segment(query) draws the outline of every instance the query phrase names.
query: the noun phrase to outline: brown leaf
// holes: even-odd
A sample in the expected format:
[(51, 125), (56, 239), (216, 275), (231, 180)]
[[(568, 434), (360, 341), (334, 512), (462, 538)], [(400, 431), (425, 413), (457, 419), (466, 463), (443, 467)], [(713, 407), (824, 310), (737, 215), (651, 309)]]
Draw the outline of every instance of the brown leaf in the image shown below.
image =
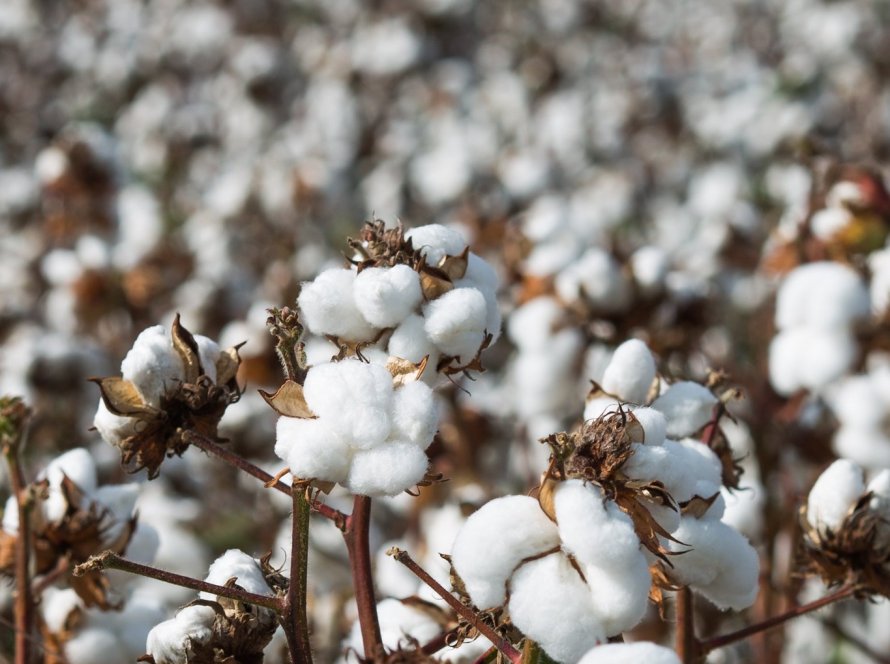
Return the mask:
[(552, 521), (556, 522), (555, 507), (554, 502), (556, 489), (559, 485), (559, 481), (549, 476), (544, 479), (544, 480), (538, 492), (538, 499), (541, 509)]
[(182, 360), (184, 371), (184, 383), (193, 383), (197, 381), (198, 377), (204, 374), (204, 370), (201, 364), (198, 349), (197, 343), (194, 337), (180, 322), (180, 316), (177, 312), (171, 330), (171, 336), (173, 348), (179, 355)]
[(448, 275), (439, 269), (424, 265), (419, 273), (421, 288), (424, 299), (428, 301), (436, 299), (453, 289), (454, 286)]
[(274, 394), (270, 394), (262, 390), (258, 390), (263, 399), (280, 415), (304, 419), (313, 419), (317, 417), (311, 410), (306, 402), (303, 391), (303, 386), (295, 382), (288, 380), (278, 388)]
[(690, 500), (680, 504), (681, 510), (683, 515), (690, 515), (696, 518), (701, 518), (713, 504), (721, 493), (717, 492), (708, 498), (697, 495), (693, 496)]
[(463, 278), (465, 276), (468, 264), (469, 247), (467, 246), (461, 254), (456, 256), (451, 256), (447, 255), (443, 257), (438, 266), (441, 271), (453, 282)]
[(158, 410), (147, 404), (133, 383), (120, 377), (107, 377), (105, 378), (94, 378), (88, 379), (99, 386), (102, 399), (109, 411), (118, 416), (131, 417), (142, 419), (155, 418), (158, 414)]

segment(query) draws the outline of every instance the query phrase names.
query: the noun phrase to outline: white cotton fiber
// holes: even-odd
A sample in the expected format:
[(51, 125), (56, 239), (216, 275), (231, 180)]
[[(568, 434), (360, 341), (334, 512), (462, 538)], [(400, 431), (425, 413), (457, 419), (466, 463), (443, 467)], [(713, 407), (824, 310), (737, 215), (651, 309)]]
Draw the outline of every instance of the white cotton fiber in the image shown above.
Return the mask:
[(633, 415), (641, 427), (644, 435), (641, 440), (631, 439), (635, 442), (642, 442), (648, 445), (660, 445), (665, 441), (666, 433), (667, 421), (663, 413), (652, 408), (644, 407), (639, 407), (632, 410)]
[(700, 429), (711, 420), (714, 408), (718, 401), (711, 391), (702, 385), (691, 381), (682, 381), (673, 384), (652, 403), (651, 407), (663, 413), (667, 420), (667, 435), (674, 437), (680, 437), (693, 434)]
[(215, 383), (217, 379), (217, 374), (216, 365), (220, 355), (220, 347), (216, 342), (203, 335), (193, 335), (198, 349), (199, 358), (204, 374), (209, 377), (211, 381)]
[(619, 407), (619, 401), (612, 397), (606, 396), (595, 396), (586, 400), (583, 416), (585, 421), (599, 418), (609, 412), (617, 412)]
[(467, 268), (464, 279), (473, 284), (481, 290), (494, 293), (498, 290), (499, 279), (495, 270), (489, 263), (473, 252), (469, 252)]
[(466, 247), (467, 243), (459, 232), (439, 224), (431, 224), (406, 230), (405, 235), (406, 239), (411, 239), (414, 249), (419, 250), (426, 258), (429, 265), (437, 266), (446, 255), (455, 256), (460, 255)]
[(416, 309), (421, 304), (422, 296), (418, 273), (406, 265), (399, 264), (389, 268), (372, 267), (364, 269), (356, 276), (353, 291), (356, 306), (368, 323), (379, 328), (395, 327)]
[(161, 396), (169, 389), (174, 388), (183, 377), (183, 366), (181, 358), (173, 348), (171, 340), (163, 326), (159, 325), (147, 328), (140, 333), (121, 364), (122, 377), (135, 385), (147, 403), (159, 408)]
[(477, 353), (482, 343), (487, 326), (488, 316), (487, 303), (481, 291), (471, 288), (456, 288), (427, 304), (425, 308), (425, 332), (443, 354), (458, 357), (465, 362), (469, 362)]
[(573, 663), (607, 635), (597, 620), (589, 587), (564, 555), (555, 553), (522, 565), (513, 575), (510, 584), (511, 593), (508, 608), (513, 624), (528, 637), (538, 643), (551, 658), (562, 663)]
[(651, 581), (648, 564), (645, 555), (639, 550), (625, 562), (623, 569), (605, 569), (595, 566), (588, 565), (583, 568), (587, 584), (591, 591), (594, 612), (606, 635), (613, 636), (633, 628), (642, 620), (646, 612)]
[(631, 339), (621, 344), (615, 351), (605, 371), (601, 385), (604, 390), (624, 401), (639, 404), (644, 403), (650, 387), (655, 377), (656, 367), (651, 353), (645, 343), (636, 339)]
[(146, 642), (146, 650), (154, 659), (156, 664), (183, 664), (192, 652), (191, 643), (202, 644), (207, 642), (212, 636), (211, 629), (216, 615), (213, 608), (206, 606), (190, 606), (184, 608), (177, 614), (176, 618), (165, 621), (155, 626), (148, 634)]
[[(80, 631), (64, 644), (64, 652), (66, 660), (69, 664), (120, 664), (120, 662), (127, 661), (127, 654), (123, 646), (112, 632), (99, 627), (89, 627)], [(164, 664), (162, 661), (157, 664)]]
[[(440, 634), (441, 629), (429, 614), (403, 603), (397, 599), (387, 598), (378, 603), (377, 611), (383, 645), (389, 650), (393, 651), (399, 648), (408, 648), (411, 644), (413, 639), (422, 644), (431, 640)], [(360, 627), (356, 620), (356, 630)], [(364, 648), (358, 648), (362, 653)], [(359, 630), (359, 644), (361, 642)]]
[(352, 455), (352, 451), (341, 436), (336, 433), (322, 419), (303, 419), (281, 416), (278, 421), (276, 433), (275, 454), (287, 464), (292, 474), (302, 479), (314, 478), (325, 481), (341, 482), (346, 479)]
[(381, 444), (369, 449), (358, 451), (354, 454), (344, 486), (356, 495), (379, 496), (394, 496), (414, 486), (423, 479), (429, 464), (428, 458), (423, 450), (410, 441), (396, 441)]
[(63, 630), (71, 612), (82, 607), (82, 603), (76, 592), (72, 588), (60, 589), (50, 585), (41, 596), (41, 612), (46, 627), (52, 632), (59, 632)]
[(705, 444), (689, 439), (680, 442), (666, 439), (661, 446), (634, 444), (632, 457), (622, 466), (622, 471), (629, 477), (633, 479), (661, 481), (674, 499), (681, 503), (689, 500), (694, 494), (699, 481), (706, 480), (716, 485), (720, 485), (721, 467), (719, 459)]
[(353, 296), (356, 277), (356, 272), (346, 268), (335, 268), (324, 271), (311, 282), (304, 283), (297, 302), (306, 325), (311, 332), (320, 335), (333, 335), (348, 341), (364, 341), (373, 338), (375, 334), (374, 328), (366, 321), (357, 307)]
[(89, 493), (96, 489), (97, 481), (97, 476), (95, 464), (91, 455), (85, 448), (75, 448), (62, 454), (51, 461), (41, 475), (47, 479), (52, 487), (60, 487), (65, 475), (85, 493)]
[(577, 664), (681, 664), (675, 652), (671, 649), (647, 642), (604, 644), (591, 649)]
[(562, 315), (562, 308), (554, 298), (547, 296), (541, 296), (528, 301), (515, 309), (509, 317), (507, 328), (507, 332), (510, 339), (519, 349), (531, 351), (545, 349), (554, 335), (556, 323)]
[(432, 371), (438, 362), (439, 354), (438, 349), (429, 338), (425, 329), (425, 320), (421, 315), (411, 314), (395, 329), (390, 337), (387, 350), (389, 355), (408, 360), (418, 364), (424, 357), (429, 356), (428, 362), (430, 367), (427, 371)]
[(422, 449), (426, 449), (432, 441), (438, 426), (438, 407), (432, 390), (424, 383), (416, 381), (404, 385), (395, 391), (392, 421), (392, 438), (409, 440)]
[(630, 264), (633, 276), (638, 286), (647, 294), (653, 294), (664, 288), (664, 281), (670, 267), (669, 257), (665, 251), (659, 247), (648, 245), (640, 248), (631, 255)]
[(103, 439), (115, 446), (119, 445), (122, 441), (136, 433), (141, 422), (136, 418), (119, 416), (112, 413), (106, 406), (103, 400), (100, 398), (97, 411), (94, 417), (93, 424)]
[(537, 555), (560, 544), (557, 526), (547, 518), (534, 498), (523, 496), (509, 496), (492, 500), (470, 516), (456, 538), (452, 548), (452, 563), (465, 584), (468, 592), (475, 605), (482, 610), (502, 605), (505, 600), (505, 585), (513, 570), (524, 558)]
[(779, 329), (803, 326), (828, 329), (848, 326), (854, 320), (868, 315), (870, 307), (869, 294), (859, 275), (852, 268), (833, 262), (817, 262), (801, 266), (793, 270), (784, 280), (778, 292), (776, 304), (776, 324)]
[[(272, 596), (272, 591), (264, 577), (257, 561), (251, 556), (238, 549), (229, 549), (212, 563), (205, 578), (206, 582), (222, 586), (231, 578), (237, 577), (236, 584), (248, 592), (260, 595)], [(215, 600), (216, 596), (210, 593), (203, 592), (199, 594), (202, 599)]]
[(603, 311), (612, 312), (622, 310), (627, 304), (631, 294), (630, 283), (613, 257), (600, 248), (594, 247), (588, 249), (579, 259), (557, 275), (555, 282), (556, 292), (563, 301), (570, 302), (576, 301), (584, 297), (595, 307)]
[(811, 526), (823, 532), (830, 531), (836, 532), (841, 526), (850, 509), (865, 491), (865, 487), (862, 469), (856, 464), (846, 459), (839, 459), (829, 466), (819, 477), (810, 491), (807, 502), (807, 519)]

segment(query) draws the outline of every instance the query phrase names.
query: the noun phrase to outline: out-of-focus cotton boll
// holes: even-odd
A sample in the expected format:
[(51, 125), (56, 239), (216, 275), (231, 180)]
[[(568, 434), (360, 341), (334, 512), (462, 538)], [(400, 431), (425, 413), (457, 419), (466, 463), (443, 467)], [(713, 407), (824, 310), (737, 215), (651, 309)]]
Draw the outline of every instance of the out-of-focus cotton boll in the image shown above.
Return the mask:
[(630, 284), (616, 261), (604, 250), (597, 248), (591, 248), (575, 262), (557, 276), (555, 286), (558, 294), (565, 302), (573, 302), (583, 299), (588, 300), (594, 307), (606, 312), (613, 312), (623, 310), (629, 302), (631, 294)]
[(510, 583), (511, 591), (508, 607), (513, 624), (527, 636), (537, 642), (549, 656), (559, 662), (575, 662), (587, 651), (605, 638), (606, 633), (598, 622), (589, 587), (564, 555), (552, 554), (522, 565), (513, 575)]
[(413, 486), (422, 480), (426, 472), (429, 462), (425, 452), (412, 442), (395, 441), (383, 443), (372, 448), (355, 452), (344, 485), (354, 494), (372, 496), (393, 496)]
[(625, 401), (638, 404), (645, 402), (647, 394), (654, 379), (656, 370), (655, 363), (651, 353), (645, 343), (639, 340), (631, 339), (620, 345), (615, 351), (610, 362), (605, 371), (601, 385), (605, 391)]
[(630, 261), (632, 274), (638, 286), (647, 294), (653, 294), (663, 289), (665, 280), (670, 266), (668, 254), (660, 248), (655, 246), (647, 245), (639, 249), (632, 254)]
[(826, 469), (819, 477), (810, 491), (807, 501), (807, 519), (810, 525), (823, 533), (838, 532), (850, 510), (865, 491), (865, 487), (862, 469), (854, 463), (846, 459), (839, 459)]
[(879, 316), (887, 311), (890, 306), (890, 249), (886, 248), (869, 254), (868, 264), (871, 273), (870, 286), (869, 284), (872, 312)]
[(680, 660), (674, 651), (662, 646), (646, 642), (636, 642), (632, 643), (625, 643), (605, 644), (597, 646), (584, 655), (578, 664), (640, 664), (644, 662), (648, 664), (680, 664)]
[(492, 500), (470, 516), (455, 540), (452, 549), (452, 563), (465, 584), (468, 593), (476, 606), (485, 609), (501, 605), (505, 600), (505, 585), (513, 570), (524, 558), (535, 555), (559, 545), (559, 536), (557, 528), (546, 516), (535, 499), (524, 496), (509, 496)]
[(868, 315), (870, 308), (868, 292), (859, 275), (852, 268), (833, 262), (817, 262), (798, 267), (785, 278), (778, 292), (776, 306), (776, 324), (781, 329), (804, 326), (823, 329), (845, 327), (857, 319)]
[[(127, 660), (128, 654), (113, 632), (96, 626), (78, 632), (64, 644), (65, 657), (70, 664), (118, 664)], [(155, 660), (160, 664), (166, 664), (161, 660)]]
[(674, 437), (680, 437), (693, 434), (700, 429), (711, 420), (714, 407), (718, 401), (711, 391), (702, 385), (691, 381), (682, 381), (673, 384), (651, 404), (652, 408), (663, 413), (667, 421), (667, 435)]
[(366, 268), (356, 276), (354, 286), (355, 303), (362, 316), (372, 325), (379, 328), (395, 327), (414, 311), (421, 302), (422, 297), (418, 273), (406, 265), (397, 265), (390, 268)]
[(562, 308), (554, 298), (545, 296), (532, 299), (516, 308), (510, 316), (507, 326), (507, 332), (511, 341), (522, 350), (540, 350), (546, 348), (554, 334), (556, 324), (563, 314)]
[[(217, 585), (224, 585), (231, 578), (236, 578), (236, 584), (248, 592), (260, 595), (270, 596), (272, 592), (264, 577), (257, 561), (246, 553), (237, 549), (230, 549), (215, 560), (209, 568), (205, 581)], [(217, 596), (203, 591), (199, 596), (206, 600), (215, 600)]]
[(180, 610), (176, 617), (158, 624), (148, 634), (146, 642), (146, 650), (154, 659), (157, 664), (183, 664), (193, 653), (193, 644), (200, 645), (208, 642), (212, 636), (211, 628), (216, 615), (213, 608), (206, 606), (191, 606)]
[(437, 266), (446, 255), (455, 256), (460, 255), (467, 246), (465, 239), (459, 232), (451, 228), (438, 224), (430, 224), (409, 229), (405, 233), (405, 238), (411, 240), (414, 249), (419, 250), (426, 258), (427, 264)]
[(789, 396), (800, 389), (808, 389), (815, 392), (820, 392), (848, 371), (855, 360), (857, 352), (855, 340), (847, 330), (822, 330), (814, 328), (801, 327), (782, 331), (772, 340), (769, 350), (769, 369), (770, 381), (776, 391), (785, 396)]
[(484, 339), (488, 317), (487, 304), (484, 296), (479, 290), (472, 288), (456, 288), (427, 304), (425, 308), (425, 332), (443, 354), (458, 357), (464, 362), (469, 362), (477, 353)]
[(390, 75), (397, 74), (415, 63), (421, 52), (421, 41), (404, 20), (400, 19), (378, 21), (372, 24), (358, 27), (353, 36), (352, 43), (352, 61), (356, 69), (372, 75)]
[(367, 322), (356, 305), (354, 294), (356, 271), (344, 268), (334, 268), (322, 272), (313, 281), (305, 283), (298, 298), (298, 304), (302, 315), (308, 329), (315, 334), (336, 336), (349, 341), (363, 341), (373, 338), (375, 333), (372, 325)]
[(184, 370), (181, 357), (172, 347), (171, 340), (164, 326), (158, 325), (147, 328), (140, 333), (122, 363), (121, 370), (123, 378), (132, 382), (137, 388), (147, 403), (155, 407), (160, 407), (160, 398), (167, 390), (176, 387), (181, 379)]

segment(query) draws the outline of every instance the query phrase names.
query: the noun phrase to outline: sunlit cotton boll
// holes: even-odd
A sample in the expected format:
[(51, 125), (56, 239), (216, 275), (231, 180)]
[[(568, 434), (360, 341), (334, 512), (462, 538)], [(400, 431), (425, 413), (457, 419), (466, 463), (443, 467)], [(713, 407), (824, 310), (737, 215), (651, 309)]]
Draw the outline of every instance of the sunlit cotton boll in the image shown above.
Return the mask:
[(647, 642), (636, 642), (634, 643), (625, 643), (605, 644), (597, 646), (584, 655), (577, 664), (681, 664), (677, 654), (668, 648)]
[(645, 402), (650, 387), (655, 377), (656, 367), (651, 353), (645, 343), (639, 340), (633, 339), (621, 344), (615, 351), (609, 364), (606, 368), (601, 385), (605, 391), (625, 401), (638, 404)]
[(807, 501), (807, 519), (810, 525), (825, 534), (827, 531), (838, 532), (851, 508), (865, 491), (865, 487), (862, 468), (847, 459), (839, 459), (829, 466), (819, 477), (810, 491)]
[(304, 479), (312, 478), (334, 482), (344, 482), (348, 474), (352, 451), (349, 445), (321, 419), (302, 419), (283, 416), (278, 419), (276, 438), (275, 454), (285, 462), (294, 476)]
[(818, 262), (804, 265), (793, 270), (784, 280), (778, 292), (776, 304), (776, 325), (781, 329), (804, 326), (826, 329), (848, 326), (854, 320), (868, 315), (870, 307), (869, 294), (861, 278), (852, 268), (833, 262)]
[(370, 449), (357, 451), (353, 456), (344, 486), (356, 495), (379, 496), (394, 496), (410, 488), (422, 480), (426, 472), (429, 462), (424, 451), (412, 442), (397, 441), (380, 444)]
[(362, 315), (369, 323), (379, 328), (395, 327), (416, 309), (422, 300), (419, 276), (417, 272), (405, 265), (397, 265), (391, 268), (381, 268), (373, 267), (362, 270), (355, 278), (354, 289), (355, 304)]
[(472, 288), (456, 288), (427, 304), (425, 308), (425, 330), (431, 340), (443, 354), (460, 358), (464, 362), (469, 362), (477, 353), (484, 339), (488, 317), (487, 303), (484, 296), (479, 290)]
[[(229, 549), (211, 564), (205, 582), (223, 586), (231, 578), (236, 578), (236, 584), (248, 592), (255, 594), (270, 596), (272, 592), (256, 560), (244, 552), (237, 549)], [(217, 595), (203, 591), (200, 595), (202, 599), (214, 601)]]
[(153, 657), (156, 664), (184, 664), (194, 652), (194, 646), (207, 643), (212, 637), (212, 627), (216, 614), (213, 608), (206, 606), (189, 606), (180, 610), (176, 617), (158, 624), (149, 632), (146, 642), (146, 652)]
[(438, 224), (430, 224), (409, 229), (405, 233), (406, 239), (411, 239), (414, 249), (421, 251), (426, 258), (427, 265), (437, 266), (446, 255), (455, 256), (460, 255), (468, 245), (459, 232), (451, 228)]
[(163, 325), (148, 327), (140, 333), (122, 363), (121, 370), (123, 378), (132, 382), (148, 404), (159, 407), (161, 396), (169, 389), (174, 389), (182, 378), (184, 369), (181, 358), (172, 345), (171, 339)]
[(691, 381), (682, 381), (673, 384), (651, 404), (652, 408), (663, 413), (667, 421), (667, 436), (680, 437), (690, 435), (702, 428), (712, 417), (713, 411), (718, 401), (711, 391), (702, 385)]
[(354, 291), (356, 271), (344, 268), (333, 268), (323, 272), (314, 280), (304, 284), (297, 302), (306, 325), (312, 333), (320, 335), (333, 335), (349, 341), (361, 341), (371, 339), (375, 335), (374, 327), (366, 321), (356, 304)]

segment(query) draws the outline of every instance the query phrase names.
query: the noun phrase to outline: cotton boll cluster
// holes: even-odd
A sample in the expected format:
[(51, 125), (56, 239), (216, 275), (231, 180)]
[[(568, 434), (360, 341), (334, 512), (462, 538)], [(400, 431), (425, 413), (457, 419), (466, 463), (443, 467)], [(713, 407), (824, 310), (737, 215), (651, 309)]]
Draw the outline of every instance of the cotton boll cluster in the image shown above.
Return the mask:
[(834, 262), (818, 262), (804, 265), (795, 269), (785, 277), (777, 293), (775, 322), (779, 332), (770, 344), (769, 357), (770, 380), (775, 390), (786, 397), (801, 389), (821, 392), (850, 369), (856, 357), (857, 347), (853, 334), (853, 327), (857, 321), (868, 316), (870, 309), (868, 290), (860, 277), (852, 268)]
[(286, 462), (295, 477), (340, 483), (355, 494), (374, 496), (395, 495), (423, 480), (429, 462), (424, 451), (432, 441), (438, 425), (438, 411), (432, 390), (421, 381), (411, 380), (394, 386), (394, 375), (383, 365), (363, 362), (357, 359), (345, 360), (316, 365), (309, 369), (303, 387), (305, 402), (314, 417), (302, 418), (283, 416), (278, 421), (275, 454)]

